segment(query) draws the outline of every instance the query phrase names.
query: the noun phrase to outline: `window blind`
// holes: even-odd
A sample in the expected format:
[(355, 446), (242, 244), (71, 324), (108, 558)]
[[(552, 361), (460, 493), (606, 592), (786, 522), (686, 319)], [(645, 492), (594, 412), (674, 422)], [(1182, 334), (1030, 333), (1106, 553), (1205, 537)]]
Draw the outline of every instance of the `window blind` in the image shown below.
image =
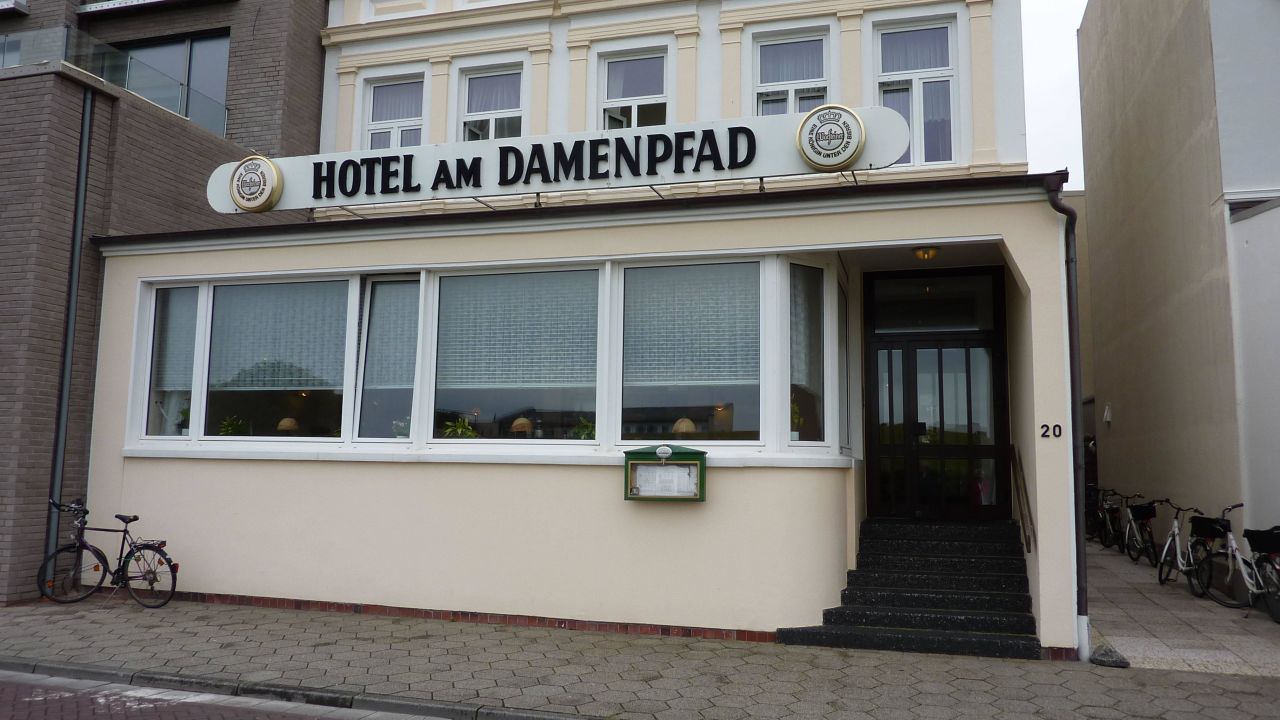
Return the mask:
[(191, 390), (192, 380), (198, 290), (194, 287), (157, 289), (153, 340), (151, 390), (156, 391)]
[(882, 72), (896, 72), (911, 71), (935, 68), (945, 68), (950, 66), (949, 45), (949, 29), (944, 27), (894, 32), (886, 32), (881, 35)]
[(772, 83), (808, 80), (823, 77), (823, 41), (815, 39), (810, 40), (771, 44), (760, 46), (760, 83)]
[(372, 284), (365, 355), (364, 388), (413, 388), (415, 376), (418, 322), (419, 284), (416, 280), (376, 282)]
[(344, 381), (346, 318), (348, 282), (344, 281), (219, 286), (215, 288), (210, 351), (209, 386), (211, 390), (249, 390), (342, 389)]
[(661, 57), (651, 57), (611, 61), (607, 63), (607, 99), (611, 100), (623, 98), (657, 96), (664, 94), (665, 59)]
[(445, 277), (441, 279), (437, 348), (437, 386), (442, 389), (595, 386), (598, 282), (597, 271), (572, 271)]
[(759, 268), (757, 263), (735, 263), (651, 268), (628, 268), (625, 273), (623, 370), (625, 385), (726, 385), (751, 384), (759, 382), (760, 332)]
[(492, 112), (520, 108), (521, 75), (517, 72), (507, 74), (470, 77), (467, 83), (467, 113)]
[(371, 122), (390, 121), (422, 117), (423, 81), (408, 82), (374, 86), (372, 94)]

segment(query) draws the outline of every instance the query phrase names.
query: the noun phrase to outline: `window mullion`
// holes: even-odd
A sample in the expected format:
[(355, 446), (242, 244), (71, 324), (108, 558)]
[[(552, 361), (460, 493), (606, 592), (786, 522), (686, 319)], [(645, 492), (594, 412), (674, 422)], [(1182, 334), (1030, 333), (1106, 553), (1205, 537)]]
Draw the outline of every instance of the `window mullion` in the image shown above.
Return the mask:
[(206, 408), (211, 324), (211, 318), (213, 307), (213, 292), (211, 283), (201, 283), (199, 287), (195, 352), (193, 359), (193, 368), (192, 399), (189, 417), (189, 435), (194, 441), (204, 438), (206, 425)]
[(597, 370), (596, 379), (597, 387), (595, 404), (596, 410), (596, 433), (595, 440), (604, 451), (613, 451), (615, 436), (620, 437), (620, 404), (614, 402), (614, 389), (620, 385), (612, 360), (621, 356), (614, 351), (614, 334), (611, 330), (618, 325), (612, 321), (615, 305), (613, 288), (615, 284), (614, 265), (610, 260), (600, 269), (597, 296)]
[[(789, 280), (786, 260), (780, 256), (768, 256), (761, 261), (761, 345), (760, 349), (761, 433), (767, 452), (774, 453), (782, 452), (788, 446), (790, 427), (789, 379), (790, 375)], [(767, 338), (788, 338), (787, 342), (767, 342)]]
[(359, 363), (362, 353), (360, 349), (362, 310), (360, 301), (361, 291), (361, 277), (356, 275), (348, 278), (348, 300), (347, 304), (345, 360), (343, 386), (342, 419), (341, 437), (344, 443), (351, 443), (356, 435), (356, 425), (355, 420), (358, 391), (356, 387)]
[(416, 447), (421, 447), (432, 440), (435, 429), (435, 361), (436, 335), (440, 326), (436, 322), (436, 310), (440, 301), (440, 274), (423, 271), (422, 276), (422, 314), (419, 319), (419, 345), (421, 349), (420, 377), (416, 384), (421, 388), (421, 397), (415, 406), (421, 411), (421, 418), (413, 423), (413, 436)]

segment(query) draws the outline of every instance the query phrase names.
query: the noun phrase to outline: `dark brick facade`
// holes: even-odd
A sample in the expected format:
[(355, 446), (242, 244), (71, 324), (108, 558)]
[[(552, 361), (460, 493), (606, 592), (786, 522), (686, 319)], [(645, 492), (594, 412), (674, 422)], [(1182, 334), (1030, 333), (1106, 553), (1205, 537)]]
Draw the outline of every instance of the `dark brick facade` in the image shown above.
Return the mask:
[(117, 43), (226, 28), (232, 37), (228, 75), (228, 134), (224, 139), (132, 94), (73, 69), (19, 67), (0, 71), (0, 604), (28, 599), (35, 595), (35, 576), (43, 551), (63, 351), (78, 160), (85, 89), (92, 92), (93, 108), (82, 259), (62, 500), (85, 496), (101, 276), (101, 256), (87, 238), (95, 235), (144, 233), (306, 221), (304, 212), (222, 216), (207, 207), (205, 183), (213, 167), (257, 151), (268, 155), (305, 154), (317, 151), (323, 60), (319, 37), (325, 18), (325, 3), (318, 0), (245, 0), (170, 6), (76, 18), (74, 1), (36, 0), (29, 17), (0, 19), (0, 33), (74, 25), (105, 41)]

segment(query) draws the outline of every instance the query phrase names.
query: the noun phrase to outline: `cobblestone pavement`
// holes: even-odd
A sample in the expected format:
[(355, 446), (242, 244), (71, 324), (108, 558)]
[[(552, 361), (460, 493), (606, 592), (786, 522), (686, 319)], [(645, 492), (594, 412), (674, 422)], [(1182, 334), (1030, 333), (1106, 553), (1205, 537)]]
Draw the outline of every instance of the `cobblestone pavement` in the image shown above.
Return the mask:
[(69, 607), (43, 603), (0, 609), (0, 655), (90, 663), (103, 667), (176, 671), (186, 676), (269, 682), (287, 686), (386, 694), (438, 701), (616, 717), (622, 720), (744, 720), (748, 718), (953, 718), (1100, 717), (1221, 718), (1280, 717), (1280, 681), (1274, 678), (1103, 668), (1079, 662), (1016, 661), (639, 636), (179, 602), (148, 611), (131, 603), (93, 600)]
[(1136, 668), (1191, 670), (1280, 677), (1280, 624), (1273, 622), (1265, 609), (1255, 609), (1249, 612), (1224, 608), (1207, 599), (1192, 596), (1184, 579), (1179, 575), (1174, 582), (1163, 586), (1158, 584), (1154, 569), (1144, 560), (1136, 564), (1113, 550), (1107, 550), (1095, 543), (1089, 543), (1087, 549), (1091, 622), (1095, 630)]
[(0, 671), (0, 717), (13, 720), (194, 720), (430, 720), (391, 713), (326, 708), (251, 698), (222, 696), (136, 687), (92, 681), (60, 678)]

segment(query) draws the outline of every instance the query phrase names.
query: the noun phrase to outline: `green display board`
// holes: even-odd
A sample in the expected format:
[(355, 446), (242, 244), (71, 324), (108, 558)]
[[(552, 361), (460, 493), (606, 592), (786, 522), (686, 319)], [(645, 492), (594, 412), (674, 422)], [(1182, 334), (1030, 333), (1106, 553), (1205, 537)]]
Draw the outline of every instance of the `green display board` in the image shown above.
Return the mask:
[(659, 445), (626, 451), (624, 467), (624, 496), (625, 500), (675, 502), (704, 502), (706, 497), (706, 452), (690, 448), (673, 445)]

